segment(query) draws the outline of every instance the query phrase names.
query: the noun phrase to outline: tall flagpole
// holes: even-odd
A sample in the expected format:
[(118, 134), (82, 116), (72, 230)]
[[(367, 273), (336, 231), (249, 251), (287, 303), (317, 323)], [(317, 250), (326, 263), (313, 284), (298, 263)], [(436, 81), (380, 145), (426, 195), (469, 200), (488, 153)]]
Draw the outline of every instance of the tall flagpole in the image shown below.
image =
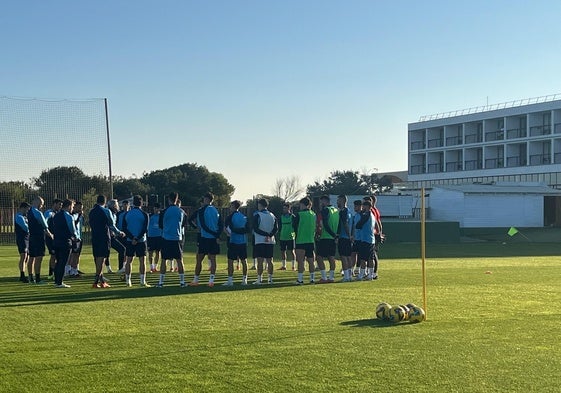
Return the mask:
[(425, 312), (425, 320), (427, 317), (428, 312), (427, 309), (427, 301), (426, 278), (426, 267), (425, 252), (426, 248), (425, 246), (426, 238), (425, 225), (426, 221), (425, 206), (425, 189), (423, 186), (421, 189), (421, 250), (422, 272), (423, 308)]

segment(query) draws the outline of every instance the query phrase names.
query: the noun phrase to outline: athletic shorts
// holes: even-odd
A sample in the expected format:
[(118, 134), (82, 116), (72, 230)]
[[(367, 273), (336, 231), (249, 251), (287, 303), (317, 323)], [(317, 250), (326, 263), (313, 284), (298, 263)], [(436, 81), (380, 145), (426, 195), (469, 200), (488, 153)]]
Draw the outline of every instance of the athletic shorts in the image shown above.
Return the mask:
[(289, 250), (293, 250), (295, 246), (295, 242), (292, 238), (292, 240), (280, 240), (280, 250), (283, 251)]
[(243, 260), (247, 259), (247, 246), (245, 243), (243, 244), (228, 243), (227, 258), (230, 260), (236, 260), (240, 259)]
[(146, 256), (147, 252), (147, 246), (146, 242), (138, 242), (134, 245), (131, 241), (127, 241), (126, 244), (126, 256), (129, 257), (142, 257)]
[(355, 240), (352, 244), (352, 245), (351, 249), (352, 253), (358, 253), (360, 248), (360, 244), (363, 243), (359, 240)]
[(96, 258), (105, 258), (109, 257), (111, 245), (111, 241), (110, 238), (97, 239), (93, 238), (92, 239), (92, 253), (95, 259)]
[(336, 252), (336, 243), (334, 239), (319, 239), (318, 242), (317, 254), (322, 257), (326, 258), (331, 256), (335, 256)]
[(28, 253), (29, 251), (29, 238), (27, 237), (16, 237), (16, 243), (18, 250), (19, 254)]
[(271, 258), (273, 257), (274, 249), (274, 244), (268, 244), (260, 243), (255, 245), (254, 250), (254, 257), (257, 258)]
[(44, 235), (40, 235), (38, 236), (30, 236), (29, 241), (29, 256), (32, 257), (41, 257), (45, 255), (45, 239)]
[(147, 247), (148, 251), (161, 251), (162, 247), (162, 237), (148, 237), (147, 240)]
[(350, 256), (352, 252), (350, 239), (344, 238), (339, 238), (337, 244), (338, 251), (340, 257), (345, 257)]
[(76, 254), (80, 255), (82, 251), (83, 243), (83, 241), (79, 240), (72, 242), (72, 251), (71, 249), (72, 254)]
[(296, 250), (304, 250), (306, 259), (307, 258), (312, 258), (315, 256), (314, 253), (314, 243), (305, 243), (301, 244), (296, 244), (295, 247)]
[(209, 255), (216, 255), (220, 254), (220, 248), (217, 239), (213, 238), (209, 238), (201, 237), (199, 243), (198, 250), (198, 254)]
[(174, 259), (179, 260), (183, 258), (183, 249), (182, 244), (184, 243), (180, 240), (170, 240), (162, 239), (162, 243), (161, 256), (162, 260), (170, 260)]
[(365, 242), (361, 242), (359, 248), (359, 259), (362, 261), (373, 261), (375, 253), (374, 248), (375, 245), (370, 243)]
[(45, 238), (45, 244), (48, 250), (50, 255), (55, 255), (55, 253), (54, 240), (47, 236)]

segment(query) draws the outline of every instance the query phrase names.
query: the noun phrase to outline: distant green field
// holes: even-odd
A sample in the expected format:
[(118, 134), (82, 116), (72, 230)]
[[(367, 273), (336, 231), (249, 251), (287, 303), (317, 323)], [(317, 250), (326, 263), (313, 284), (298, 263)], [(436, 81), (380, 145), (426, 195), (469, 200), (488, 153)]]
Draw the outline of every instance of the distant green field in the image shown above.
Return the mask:
[[(395, 304), (412, 302), (422, 305), (419, 244), (388, 244), (383, 247), (379, 281), (294, 286), (294, 272), (276, 272), (273, 286), (179, 288), (177, 275), (169, 273), (165, 288), (126, 288), (115, 275), (110, 275), (112, 289), (91, 289), (93, 262), (86, 248), (81, 267), (88, 275), (72, 282), (71, 289), (17, 283), (17, 254), (14, 246), (0, 246), (0, 343), (0, 392), (312, 392), (558, 392), (561, 372), (560, 303), (561, 247), (554, 243), (503, 244), (499, 242), (449, 245), (427, 245), (428, 320), (422, 323), (391, 325), (373, 319), (376, 304), (383, 301)], [(187, 278), (193, 278), (194, 255), (187, 252)], [(218, 282), (226, 281), (224, 256), (219, 261)]]

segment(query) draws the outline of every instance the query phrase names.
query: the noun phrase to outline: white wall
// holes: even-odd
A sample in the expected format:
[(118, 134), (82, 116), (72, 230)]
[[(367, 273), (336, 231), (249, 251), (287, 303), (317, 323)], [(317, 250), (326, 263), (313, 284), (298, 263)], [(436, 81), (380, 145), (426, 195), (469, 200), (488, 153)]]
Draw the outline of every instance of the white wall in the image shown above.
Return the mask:
[(430, 209), (428, 218), (431, 220), (446, 221), (458, 221), (461, 228), (464, 226), (464, 193), (459, 191), (447, 190), (439, 188), (433, 188), (428, 199), (430, 200)]
[(544, 221), (544, 199), (543, 195), (525, 194), (467, 194), (457, 191), (434, 188), (431, 192), (430, 197), (431, 205), (429, 218), (433, 220), (452, 221), (458, 221), (461, 228), (480, 227), (543, 227)]

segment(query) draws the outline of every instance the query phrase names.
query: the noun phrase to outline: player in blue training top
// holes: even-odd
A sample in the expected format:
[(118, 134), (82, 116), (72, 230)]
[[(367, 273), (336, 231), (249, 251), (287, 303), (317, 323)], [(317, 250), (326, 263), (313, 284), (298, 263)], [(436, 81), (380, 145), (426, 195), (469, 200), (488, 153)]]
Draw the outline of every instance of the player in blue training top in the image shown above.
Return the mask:
[(219, 238), (223, 228), (219, 213), (217, 209), (212, 204), (214, 197), (212, 193), (208, 192), (203, 197), (203, 206), (199, 210), (197, 218), (197, 225), (200, 229), (201, 233), (200, 241), (196, 257), (195, 274), (192, 282), (189, 283), (190, 286), (198, 286), (200, 273), (202, 269), (202, 262), (206, 254), (211, 262), (209, 280), (208, 286), (213, 288), (216, 270), (216, 256), (220, 253)]
[(242, 285), (247, 285), (247, 274), (248, 270), (247, 265), (247, 234), (250, 230), (249, 223), (246, 216), (239, 211), (241, 204), (239, 200), (235, 200), (230, 203), (230, 215), (227, 216), (225, 220), (225, 231), (229, 238), (227, 247), (228, 247), (227, 255), (228, 261), (228, 279), (224, 286), (233, 286), (234, 261), (237, 261), (242, 264)]
[[(147, 239), (148, 257), (150, 265), (150, 273), (156, 273), (158, 264), (160, 260), (160, 256), (162, 240), (162, 231), (159, 225), (159, 220), (161, 207), (159, 203), (154, 203), (153, 208), (153, 213), (149, 217), (149, 222), (147, 235)], [(162, 263), (166, 263), (163, 260)]]
[(147, 287), (151, 287), (146, 282), (146, 265), (147, 245), (146, 245), (149, 217), (147, 213), (142, 210), (142, 204), (143, 200), (140, 195), (133, 196), (133, 208), (124, 215), (122, 231), (127, 235), (126, 250), (125, 273), (125, 281), (127, 286), (132, 287), (131, 276), (131, 265), (135, 256), (139, 258), (139, 264), (140, 286)]
[[(373, 204), (369, 201), (362, 201), (362, 210), (360, 220), (356, 223), (356, 228), (360, 230), (361, 242), (359, 248), (359, 256), (361, 263), (359, 272), (358, 281), (363, 279), (370, 280), (377, 279), (377, 266), (374, 265), (375, 241), (375, 235), (376, 219), (371, 209)], [(369, 273), (365, 276), (366, 267)]]
[(162, 230), (162, 247), (161, 254), (162, 260), (160, 264), (160, 278), (157, 287), (163, 287), (165, 279), (166, 269), (166, 260), (176, 260), (178, 268), (180, 287), (185, 287), (185, 275), (183, 259), (183, 250), (182, 246), (183, 242), (182, 235), (182, 231), (186, 217), (184, 211), (176, 205), (179, 198), (177, 192), (171, 192), (168, 197), (168, 207), (160, 213), (159, 222), (159, 226)]
[(20, 277), (19, 282), (29, 283), (29, 279), (26, 277), (26, 273), (28, 259), (29, 243), (29, 229), (27, 217), (27, 214), (31, 207), (28, 203), (22, 202), (19, 206), (18, 211), (14, 218), (14, 224), (16, 239), (16, 243), (20, 257), (19, 262)]
[(352, 276), (356, 276), (360, 267), (360, 260), (358, 256), (360, 247), (361, 237), (360, 229), (356, 229), (356, 225), (360, 219), (361, 215), (362, 207), (362, 200), (355, 200), (353, 203), (353, 208), (354, 212), (352, 217), (351, 232), (351, 261), (350, 263)]
[(51, 218), (54, 238), (53, 242), (56, 258), (56, 262), (54, 271), (55, 279), (55, 287), (60, 288), (69, 288), (70, 286), (64, 283), (63, 279), (65, 268), (69, 260), (73, 244), (78, 240), (78, 236), (75, 224), (74, 219), (70, 213), (74, 206), (74, 200), (66, 199), (61, 204), (61, 209)]
[[(48, 225), (43, 214), (40, 210), (43, 207), (44, 201), (40, 196), (33, 199), (30, 209), (27, 214), (30, 235), (29, 240), (29, 256), (28, 265), (29, 279), (30, 283), (43, 284), (47, 283), (41, 280), (41, 268), (42, 260), (45, 254), (45, 235), (52, 239), (53, 235), (49, 230)], [(35, 274), (35, 280), (33, 277), (33, 270)]]
[[(53, 233), (52, 220), (55, 214), (61, 210), (63, 200), (56, 198), (53, 201), (51, 209), (49, 209), (44, 212), (44, 216), (48, 226), (51, 233)], [(49, 252), (50, 257), (49, 264), (49, 271), (48, 278), (49, 280), (53, 279), (53, 274), (56, 261), (56, 257), (54, 247), (54, 240), (48, 237), (45, 238), (45, 243)]]
[(275, 241), (275, 235), (278, 230), (278, 223), (276, 217), (268, 209), (268, 199), (262, 198), (257, 201), (258, 210), (254, 213), (252, 226), (255, 240), (255, 255), (257, 259), (257, 279), (253, 284), (258, 285), (262, 285), (262, 278), (264, 270), (263, 262), (266, 262), (268, 274), (268, 284), (273, 284), (273, 274), (274, 268), (272, 259), (273, 257)]

